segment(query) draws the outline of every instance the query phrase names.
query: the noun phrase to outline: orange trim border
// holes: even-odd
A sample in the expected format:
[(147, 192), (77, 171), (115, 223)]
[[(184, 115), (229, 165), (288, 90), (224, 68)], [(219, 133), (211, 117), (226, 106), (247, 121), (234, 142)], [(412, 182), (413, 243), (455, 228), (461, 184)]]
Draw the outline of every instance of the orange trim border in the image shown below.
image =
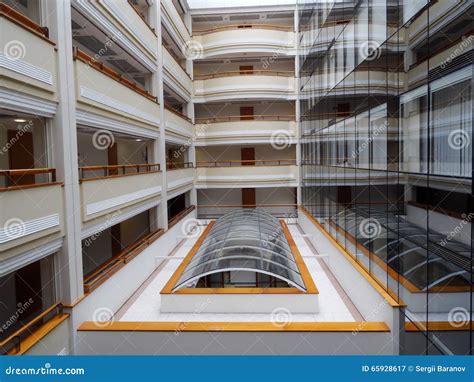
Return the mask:
[(148, 332), (358, 332), (390, 332), (389, 327), (383, 322), (290, 322), (283, 326), (273, 324), (272, 322), (137, 322), (121, 321), (104, 323), (100, 322), (86, 321), (79, 326), (78, 331), (96, 331), (100, 332), (113, 331)]

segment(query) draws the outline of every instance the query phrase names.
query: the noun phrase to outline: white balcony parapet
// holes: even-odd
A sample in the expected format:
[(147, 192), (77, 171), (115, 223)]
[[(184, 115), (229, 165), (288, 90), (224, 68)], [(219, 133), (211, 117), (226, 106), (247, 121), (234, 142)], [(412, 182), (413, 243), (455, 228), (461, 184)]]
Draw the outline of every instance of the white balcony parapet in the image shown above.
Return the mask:
[(168, 51), (165, 47), (162, 48), (164, 76), (163, 80), (175, 91), (179, 94), (185, 99), (190, 100), (192, 92), (193, 86), (191, 78), (189, 76), (176, 61), (175, 59)]
[(166, 140), (172, 142), (179, 144), (187, 144), (189, 145), (194, 137), (194, 127), (190, 119), (172, 108), (165, 105), (165, 110), (164, 112), (166, 129), (165, 127), (166, 135)]
[[(284, 165), (283, 162), (288, 163), (294, 163), (294, 160), (278, 160), (260, 161), (263, 165), (232, 166), (233, 161), (228, 161), (229, 165), (224, 167), (222, 162), (214, 162), (220, 167), (199, 167), (205, 165), (204, 162), (198, 162), (196, 174), (196, 188), (204, 189), (209, 188), (240, 188), (244, 186), (255, 188), (264, 187), (297, 187), (298, 183), (298, 167), (293, 164)], [(279, 165), (271, 165), (271, 163), (279, 163), (283, 163)], [(236, 163), (241, 161), (234, 161)]]
[[(130, 173), (125, 176), (120, 176), (119, 174), (108, 176), (100, 176), (88, 179), (82, 179), (80, 187), (82, 206), (82, 221), (86, 222), (91, 220), (123, 209), (161, 195), (162, 187), (161, 173), (155, 169), (158, 165), (140, 165), (143, 166), (149, 166), (147, 172), (137, 173)], [(95, 166), (97, 171), (106, 168), (114, 167), (113, 171), (117, 171), (124, 166)], [(133, 164), (128, 166), (133, 169)], [(89, 171), (92, 167), (87, 167)], [(80, 168), (83, 170), (87, 168)]]
[(192, 189), (193, 185), (194, 185), (196, 169), (192, 167), (192, 163), (189, 163), (189, 167), (181, 168), (169, 168), (167, 172), (167, 181), (168, 185), (167, 194), (168, 199), (179, 195)]
[(185, 44), (191, 42), (191, 36), (180, 15), (173, 4), (172, 0), (163, 0), (159, 3), (161, 4), (162, 17), (162, 21), (167, 30), (178, 44), (181, 44), (181, 47), (185, 47)]
[(296, 99), (296, 80), (293, 73), (261, 70), (246, 74), (239, 72), (226, 72), (200, 76), (195, 76), (194, 87), (194, 99), (196, 103), (215, 101), (242, 99), (279, 99), (292, 100)]
[(145, 129), (156, 130), (160, 122), (159, 112), (159, 108), (155, 97), (137, 86), (132, 82), (122, 78), (118, 74), (108, 68), (100, 67), (96, 67), (93, 60), (80, 51), (76, 51), (75, 68), (76, 89), (78, 105), (78, 109), (82, 111), (92, 112), (101, 116), (119, 120)]
[(56, 92), (57, 88), (57, 53), (55, 49), (55, 44), (46, 37), (46, 29), (41, 27), (30, 20), (25, 20), (26, 18), (4, 4), (0, 4), (0, 45), (3, 49), (0, 53), (0, 75), (2, 79), (1, 87), (5, 89), (5, 93), (12, 93), (21, 92), (41, 101), (55, 105), (57, 98)]
[(206, 58), (237, 53), (264, 53), (279, 56), (292, 55), (296, 55), (296, 45), (295, 43), (296, 35), (291, 28), (261, 24), (263, 25), (254, 25), (250, 28), (239, 28), (236, 26), (229, 26), (203, 31), (193, 31), (193, 40), (197, 46), (202, 46), (202, 58)]
[(230, 144), (270, 143), (274, 141), (281, 141), (288, 145), (295, 144), (297, 139), (296, 126), (296, 122), (293, 116), (255, 116), (256, 120), (242, 120), (241, 116), (216, 118), (198, 120), (195, 127), (196, 135), (195, 145), (200, 146)]

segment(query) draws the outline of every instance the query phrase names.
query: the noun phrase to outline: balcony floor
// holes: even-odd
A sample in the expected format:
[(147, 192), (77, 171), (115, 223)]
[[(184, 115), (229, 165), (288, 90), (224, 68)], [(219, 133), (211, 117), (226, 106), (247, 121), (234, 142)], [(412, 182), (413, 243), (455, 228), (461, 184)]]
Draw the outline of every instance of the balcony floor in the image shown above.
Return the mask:
[[(160, 292), (166, 283), (197, 240), (197, 238), (187, 239), (176, 247), (171, 256), (177, 260), (165, 260), (131, 297), (115, 315), (115, 321), (146, 321), (153, 322), (157, 321), (192, 322), (271, 322), (271, 314), (199, 313), (160, 313), (160, 307), (161, 297)], [(302, 231), (297, 225), (288, 225), (289, 229), (319, 291), (319, 313), (313, 314), (291, 314), (291, 322), (354, 322), (363, 320), (358, 311), (324, 264), (322, 260), (310, 257), (316, 255), (314, 248), (308, 244), (305, 238), (301, 237)]]

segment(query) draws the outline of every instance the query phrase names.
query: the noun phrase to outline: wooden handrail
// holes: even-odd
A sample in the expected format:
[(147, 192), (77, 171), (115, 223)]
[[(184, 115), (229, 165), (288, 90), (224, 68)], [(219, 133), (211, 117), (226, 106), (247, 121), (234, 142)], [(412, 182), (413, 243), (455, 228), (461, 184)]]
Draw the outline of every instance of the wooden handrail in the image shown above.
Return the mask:
[[(156, 163), (151, 164), (135, 164), (113, 165), (83, 166), (79, 167), (79, 177), (81, 181), (93, 180), (127, 175), (138, 174), (151, 173), (160, 171), (160, 164)], [(85, 178), (83, 173), (89, 171), (103, 171), (103, 176), (90, 178)], [(127, 169), (136, 170), (133, 172), (126, 173)], [(121, 173), (118, 172), (121, 170)], [(144, 171), (140, 170), (144, 169)]]
[(286, 26), (271, 24), (234, 24), (230, 25), (220, 26), (208, 29), (198, 30), (193, 30), (193, 35), (202, 35), (220, 31), (224, 30), (245, 29), (262, 29), (277, 30), (284, 31), (293, 32), (294, 30), (293, 26)]
[(192, 120), (188, 117), (170, 105), (165, 102), (164, 108), (169, 111), (175, 114), (189, 122), (192, 123)]
[(238, 115), (234, 116), (224, 116), (205, 118), (195, 118), (196, 123), (205, 123), (203, 124), (210, 123), (226, 122), (239, 121), (252, 121), (256, 120), (271, 121), (295, 121), (296, 119), (295, 115)]
[(169, 162), (167, 164), (167, 170), (172, 170), (190, 168), (194, 168), (194, 166), (193, 162), (183, 162), (179, 163)]
[(134, 82), (124, 77), (113, 69), (105, 65), (101, 62), (90, 56), (88, 54), (76, 47), (73, 47), (73, 56), (75, 60), (79, 60), (89, 65), (104, 74), (125, 86), (138, 93), (144, 96), (153, 102), (158, 103), (158, 98), (149, 93), (148, 91), (139, 86)]
[(256, 75), (273, 76), (290, 77), (294, 77), (295, 73), (292, 71), (284, 71), (262, 70), (237, 70), (235, 71), (228, 71), (216, 73), (208, 74), (195, 75), (194, 78), (196, 80), (202, 80), (215, 78), (230, 77), (235, 76)]
[(183, 218), (196, 208), (196, 206), (194, 205), (192, 205), (190, 206), (179, 212), (179, 213), (169, 220), (168, 225), (168, 229), (172, 228), (175, 225)]
[[(200, 208), (241, 208), (246, 205), (238, 204), (240, 205), (202, 205), (202, 204), (197, 206), (198, 210)], [(256, 208), (263, 207), (292, 207), (297, 208), (297, 204), (256, 204), (255, 206)]]
[(0, 170), (0, 176), (3, 176), (7, 178), (6, 187), (1, 187), (0, 190), (6, 190), (11, 188), (15, 188), (28, 187), (34, 185), (38, 185), (33, 178), (33, 183), (23, 184), (19, 184), (15, 181), (14, 177), (18, 177), (31, 175), (44, 174), (49, 174), (50, 176), (47, 182), (41, 183), (39, 184), (52, 184), (56, 183), (56, 169), (52, 168), (32, 168), (30, 169), (16, 169)]
[(246, 166), (244, 165), (251, 166), (287, 166), (296, 164), (296, 159), (277, 159), (271, 160), (267, 159), (265, 160), (237, 160), (215, 161), (200, 161), (196, 162), (196, 167), (231, 167)]
[(57, 309), (58, 311), (58, 315), (63, 315), (63, 306), (61, 302), (57, 302), (57, 303), (48, 308), (41, 313), (19, 329), (2, 341), (0, 343), (0, 347), (3, 348), (10, 342), (13, 340), (18, 339), (18, 343), (16, 345), (17, 349), (19, 349), (21, 341), (21, 335), (25, 333), (29, 329), (52, 312)]
[(37, 35), (53, 45), (57, 45), (53, 41), (49, 40), (49, 31), (47, 27), (41, 26), (26, 16), (19, 12), (13, 8), (3, 3), (0, 3), (0, 15), (4, 16), (16, 24), (33, 33)]

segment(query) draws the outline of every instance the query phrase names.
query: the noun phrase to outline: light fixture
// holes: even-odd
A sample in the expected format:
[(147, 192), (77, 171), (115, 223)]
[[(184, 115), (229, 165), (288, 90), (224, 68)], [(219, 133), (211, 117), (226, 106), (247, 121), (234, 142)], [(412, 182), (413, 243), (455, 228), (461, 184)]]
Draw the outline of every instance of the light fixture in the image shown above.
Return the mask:
[(25, 119), (20, 118), (16, 118), (15, 117), (14, 122), (21, 123), (27, 122), (27, 120)]
[(140, 142), (142, 142), (142, 139), (138, 138), (136, 139), (135, 140), (135, 141)]

